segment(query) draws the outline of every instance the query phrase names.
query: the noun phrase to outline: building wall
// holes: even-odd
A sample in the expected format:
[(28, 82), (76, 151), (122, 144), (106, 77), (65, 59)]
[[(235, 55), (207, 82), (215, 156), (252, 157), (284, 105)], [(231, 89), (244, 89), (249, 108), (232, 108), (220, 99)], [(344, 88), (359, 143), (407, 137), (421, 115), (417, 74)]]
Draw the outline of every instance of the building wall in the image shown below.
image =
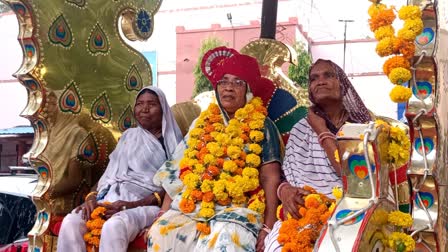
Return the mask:
[[(228, 28), (222, 27), (218, 24), (213, 25), (208, 29), (199, 29), (187, 30), (182, 26), (177, 28), (177, 40), (176, 73), (176, 81), (177, 85), (176, 92), (176, 102), (182, 102), (190, 99), (194, 85), (194, 76), (193, 74), (194, 68), (198, 62), (199, 50), (203, 41), (210, 37), (215, 37), (225, 42), (228, 46), (239, 50), (251, 41), (259, 39), (261, 27), (259, 21), (252, 21), (250, 25)], [(298, 24), (296, 18), (292, 18), (287, 22), (278, 23), (276, 36), (277, 40), (281, 41), (288, 44), (292, 44), (296, 39), (296, 28)]]

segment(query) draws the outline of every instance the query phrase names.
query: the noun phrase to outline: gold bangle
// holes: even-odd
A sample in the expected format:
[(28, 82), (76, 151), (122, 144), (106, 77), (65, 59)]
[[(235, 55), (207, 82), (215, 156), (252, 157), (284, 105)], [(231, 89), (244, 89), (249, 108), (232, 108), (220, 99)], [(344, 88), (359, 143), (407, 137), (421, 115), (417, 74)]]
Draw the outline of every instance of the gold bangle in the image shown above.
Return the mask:
[(159, 194), (160, 193), (154, 192), (153, 194), (156, 199), (157, 199), (157, 203), (159, 207), (162, 205), (162, 200)]
[(85, 202), (90, 196), (94, 195), (96, 196), (96, 195), (99, 193), (95, 191), (88, 193), (85, 198)]

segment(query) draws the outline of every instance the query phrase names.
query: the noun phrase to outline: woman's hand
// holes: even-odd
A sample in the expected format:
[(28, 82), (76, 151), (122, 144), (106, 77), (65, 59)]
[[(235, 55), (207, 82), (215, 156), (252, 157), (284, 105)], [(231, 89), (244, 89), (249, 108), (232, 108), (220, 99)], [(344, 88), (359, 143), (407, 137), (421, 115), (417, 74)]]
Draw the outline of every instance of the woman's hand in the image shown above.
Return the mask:
[(106, 208), (105, 216), (106, 218), (107, 219), (113, 216), (114, 214), (124, 210), (132, 208), (131, 206), (131, 202), (123, 201), (119, 200), (109, 204), (100, 203), (99, 205)]
[(90, 217), (90, 215), (93, 211), (98, 205), (98, 204), (95, 197), (91, 197), (90, 199), (86, 200), (83, 204), (79, 206), (75, 209), (75, 213), (78, 213), (81, 209), (82, 213), (82, 218), (87, 221)]
[(326, 125), (326, 121), (322, 117), (317, 115), (311, 107), (308, 110), (307, 120), (310, 125), (312, 128), (318, 135), (323, 132), (329, 131)]
[(309, 194), (309, 192), (301, 188), (295, 187), (289, 184), (287, 184), (281, 188), (280, 195), (279, 195), (282, 202), (284, 214), (287, 216), (288, 212), (293, 218), (298, 219), (300, 216), (298, 212), (299, 206), (303, 206), (304, 205), (304, 201), (303, 197)]
[(257, 238), (256, 249), (257, 252), (263, 252), (265, 248), (265, 246), (264, 241), (268, 233), (265, 230), (261, 229), (259, 233)]

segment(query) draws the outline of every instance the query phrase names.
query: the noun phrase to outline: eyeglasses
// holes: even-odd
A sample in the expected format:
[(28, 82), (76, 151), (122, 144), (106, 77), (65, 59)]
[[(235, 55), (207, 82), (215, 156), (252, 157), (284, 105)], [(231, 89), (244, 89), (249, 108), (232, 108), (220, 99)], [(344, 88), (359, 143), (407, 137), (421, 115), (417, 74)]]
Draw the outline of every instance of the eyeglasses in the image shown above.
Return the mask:
[(222, 79), (217, 82), (218, 87), (219, 86), (226, 87), (232, 85), (234, 87), (241, 87), (246, 85), (246, 82), (244, 80), (236, 79), (234, 80)]

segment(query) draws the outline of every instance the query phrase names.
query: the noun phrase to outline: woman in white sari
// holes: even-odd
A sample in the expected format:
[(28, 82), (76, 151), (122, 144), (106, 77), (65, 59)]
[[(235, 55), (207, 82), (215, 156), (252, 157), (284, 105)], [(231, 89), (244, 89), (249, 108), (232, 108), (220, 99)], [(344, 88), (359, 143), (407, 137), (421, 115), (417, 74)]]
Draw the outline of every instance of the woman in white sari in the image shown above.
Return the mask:
[(170, 159), (177, 145), (182, 140), (182, 134), (173, 116), (164, 94), (161, 90), (155, 87), (146, 87), (138, 93), (134, 109), (134, 114), (138, 123), (137, 127), (126, 130), (121, 137), (114, 151), (110, 156), (110, 161), (105, 172), (99, 181), (96, 189), (87, 195), (85, 203), (78, 207), (64, 218), (58, 240), (57, 250), (62, 252), (75, 251), (86, 251), (86, 245), (83, 236), (87, 231), (86, 222), (94, 209), (98, 206), (103, 206), (107, 209), (105, 215), (107, 219), (102, 228), (99, 251), (126, 251), (129, 242), (133, 240), (142, 229), (152, 224), (159, 210), (164, 193), (163, 189), (153, 183), (153, 177), (157, 170), (166, 160)]

